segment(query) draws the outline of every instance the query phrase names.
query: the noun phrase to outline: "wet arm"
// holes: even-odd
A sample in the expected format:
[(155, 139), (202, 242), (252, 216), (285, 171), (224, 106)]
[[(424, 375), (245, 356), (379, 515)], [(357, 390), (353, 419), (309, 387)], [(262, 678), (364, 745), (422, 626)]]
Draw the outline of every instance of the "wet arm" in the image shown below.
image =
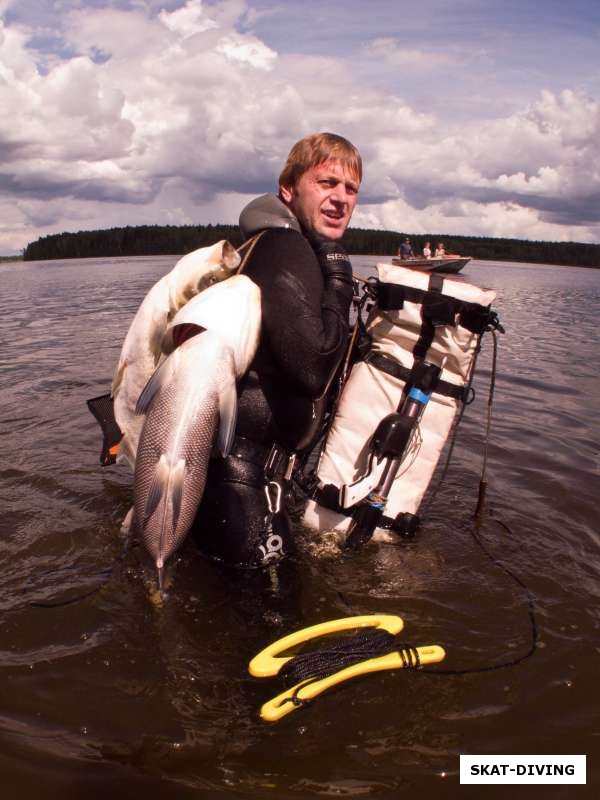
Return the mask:
[(298, 392), (312, 398), (317, 398), (323, 393), (345, 350), (348, 334), (348, 316), (352, 293), (351, 286), (333, 277), (324, 277), (314, 252), (305, 238), (296, 232), (285, 230), (281, 231), (269, 231), (257, 245), (257, 251), (249, 274), (259, 285), (262, 293), (263, 333), (273, 358)]

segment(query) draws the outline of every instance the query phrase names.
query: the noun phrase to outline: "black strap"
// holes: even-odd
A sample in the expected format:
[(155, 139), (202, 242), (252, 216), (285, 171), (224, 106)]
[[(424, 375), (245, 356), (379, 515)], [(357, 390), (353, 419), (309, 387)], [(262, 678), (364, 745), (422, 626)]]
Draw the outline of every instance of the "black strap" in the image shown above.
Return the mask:
[(255, 466), (264, 467), (270, 452), (270, 448), (244, 437), (236, 436), (229, 454), (230, 456), (257, 465)]
[(431, 273), (429, 276), (429, 291), (430, 291), (442, 294), (444, 282), (444, 277), (439, 274)]
[(454, 325), (458, 324), (470, 331), (478, 334), (483, 333), (492, 322), (495, 315), (486, 307), (479, 304), (465, 301), (442, 294), (439, 280), (441, 276), (433, 274), (430, 277), (429, 289), (425, 290), (403, 285), (379, 282), (377, 293), (377, 303), (380, 310), (385, 311), (399, 310), (403, 308), (405, 301), (423, 305), (422, 316), (434, 328), (440, 325)]
[[(393, 531), (404, 537), (410, 538), (414, 536), (420, 524), (420, 517), (415, 514), (401, 512), (394, 518), (383, 515), (379, 521), (377, 527)], [(314, 489), (312, 493), (312, 499), (322, 506), (344, 517), (348, 518), (352, 516), (352, 509), (343, 508), (339, 503), (339, 488), (334, 484), (322, 484)]]
[(418, 360), (424, 360), (433, 342), (436, 327), (444, 325), (456, 325), (456, 316), (453, 312), (452, 305), (445, 302), (441, 294), (443, 283), (439, 281), (440, 276), (431, 274), (428, 279), (428, 300), (421, 305), (420, 313), (422, 321), (419, 338), (413, 348), (413, 357)]
[(229, 456), (252, 464), (262, 469), (265, 477), (268, 481), (284, 473), (288, 463), (290, 453), (277, 445), (269, 447), (242, 436), (236, 436), (233, 443)]
[[(364, 361), (381, 371), (405, 382), (409, 382), (411, 375), (411, 370), (405, 367), (391, 356), (380, 352), (370, 351), (364, 357)], [(467, 403), (471, 401), (471, 392), (468, 387), (456, 385), (444, 380), (438, 380), (434, 394), (439, 394), (459, 400), (460, 402)]]

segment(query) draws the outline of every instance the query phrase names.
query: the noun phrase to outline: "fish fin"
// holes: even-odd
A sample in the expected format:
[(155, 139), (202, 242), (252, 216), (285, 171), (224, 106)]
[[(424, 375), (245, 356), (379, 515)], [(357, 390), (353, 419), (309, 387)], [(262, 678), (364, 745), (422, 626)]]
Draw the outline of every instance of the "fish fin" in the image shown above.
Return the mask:
[[(169, 462), (167, 456), (163, 453), (158, 461), (149, 491), (144, 512), (144, 528), (163, 499), (167, 497), (171, 497), (171, 514), (170, 527), (174, 532), (177, 528), (178, 520), (182, 506), (184, 482), (186, 471), (186, 464), (185, 459), (179, 459), (174, 466)], [(161, 527), (156, 564), (159, 574), (159, 582), (160, 584), (165, 559), (171, 555), (168, 551), (165, 556), (164, 540), (165, 526), (167, 522), (168, 505), (163, 507)]]
[(120, 532), (121, 535), (126, 536), (131, 532), (134, 514), (134, 507), (132, 506), (129, 510), (121, 523)]
[(116, 369), (112, 380), (111, 389), (111, 397), (114, 399), (120, 388), (122, 383), (125, 370), (127, 366), (127, 359), (120, 359)]
[(232, 380), (230, 384), (221, 394), (219, 398), (219, 410), (220, 416), (219, 429), (217, 439), (217, 445), (220, 452), (224, 459), (229, 453), (233, 445), (237, 418), (237, 392), (235, 380)]
[(167, 318), (165, 314), (163, 322), (162, 318), (159, 323), (155, 327), (148, 339), (148, 350), (153, 359), (155, 368), (160, 364), (163, 353), (162, 344), (163, 334), (167, 324)]
[(185, 459), (179, 459), (177, 463), (172, 469), (170, 475), (170, 487), (172, 500), (173, 526), (174, 531), (177, 527), (178, 519), (181, 510), (183, 495), (184, 482), (186, 471), (186, 463)]
[(119, 451), (116, 457), (116, 463), (121, 464), (127, 464), (133, 472), (135, 470), (136, 452), (135, 446), (131, 443), (130, 438), (127, 434), (124, 434), (119, 444)]
[(154, 397), (161, 388), (170, 381), (177, 367), (179, 355), (176, 350), (164, 361), (158, 366), (150, 378), (141, 392), (137, 401), (135, 409), (135, 414), (140, 415), (146, 414)]
[(169, 354), (176, 348), (180, 346), (186, 341), (207, 329), (192, 322), (182, 322), (174, 325), (168, 329), (163, 338), (162, 347), (163, 352)]
[(234, 246), (228, 241), (224, 239), (222, 250), (222, 261), (227, 270), (231, 272), (235, 270), (240, 265), (241, 258)]
[(176, 287), (173, 283), (169, 283), (168, 299), (169, 309), (167, 317), (167, 321), (171, 320), (179, 308), (179, 305), (177, 295), (177, 291)]
[(166, 490), (168, 483), (170, 471), (170, 466), (164, 452), (157, 463), (148, 494), (144, 510), (144, 514), (143, 527), (145, 528), (148, 521), (158, 506)]

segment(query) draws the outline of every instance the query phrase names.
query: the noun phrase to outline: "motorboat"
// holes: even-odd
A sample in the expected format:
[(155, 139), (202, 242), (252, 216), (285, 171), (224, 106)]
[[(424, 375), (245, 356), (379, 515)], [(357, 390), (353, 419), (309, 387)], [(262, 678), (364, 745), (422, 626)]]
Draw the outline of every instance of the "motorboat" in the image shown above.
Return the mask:
[(466, 257), (455, 254), (446, 254), (445, 256), (429, 257), (430, 258), (417, 256), (405, 258), (395, 257), (392, 258), (392, 264), (413, 269), (435, 272), (450, 273), (458, 273), (472, 258)]

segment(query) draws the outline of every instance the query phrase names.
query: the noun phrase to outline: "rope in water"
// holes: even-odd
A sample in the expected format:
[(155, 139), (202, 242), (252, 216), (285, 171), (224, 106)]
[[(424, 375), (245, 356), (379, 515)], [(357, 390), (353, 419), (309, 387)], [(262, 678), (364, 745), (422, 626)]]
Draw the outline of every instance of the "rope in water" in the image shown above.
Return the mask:
[(297, 655), (284, 665), (279, 673), (286, 686), (296, 686), (295, 692), (286, 700), (299, 706), (308, 703), (297, 696), (300, 689), (309, 684), (323, 679), (352, 665), (395, 652), (399, 654), (404, 667), (415, 669), (420, 668), (420, 658), (415, 646), (408, 644), (400, 645), (396, 636), (383, 629), (377, 628), (363, 631), (350, 638), (331, 644), (329, 648)]

